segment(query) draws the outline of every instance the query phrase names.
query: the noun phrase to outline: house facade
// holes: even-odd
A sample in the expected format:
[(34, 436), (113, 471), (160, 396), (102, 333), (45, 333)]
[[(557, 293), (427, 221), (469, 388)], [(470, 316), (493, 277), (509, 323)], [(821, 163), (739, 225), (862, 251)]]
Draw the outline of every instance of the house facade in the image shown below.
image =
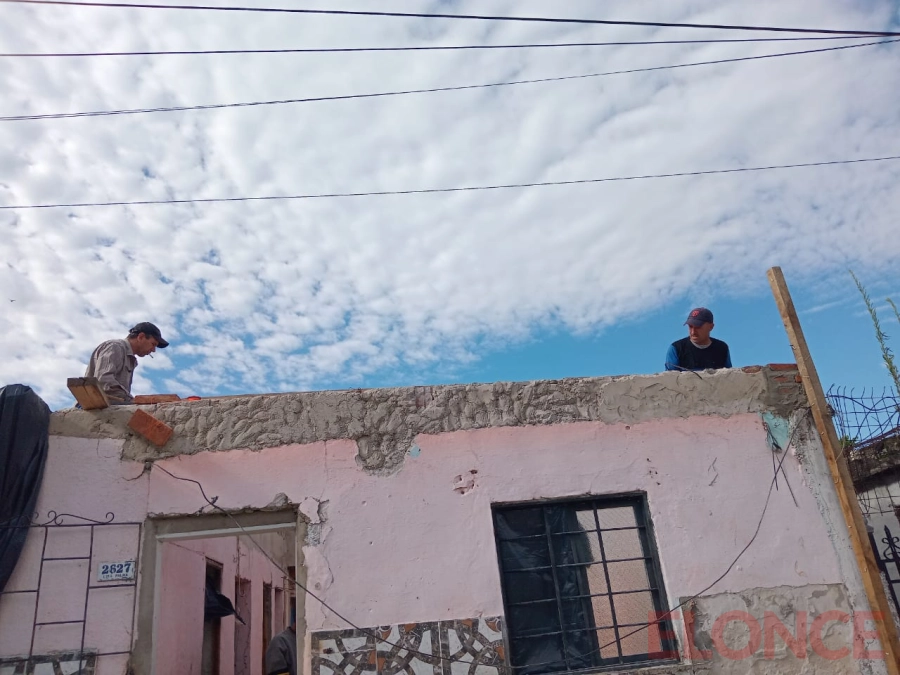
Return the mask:
[(308, 675), (528, 675), (601, 671), (667, 673), (883, 673), (863, 586), (825, 460), (794, 366), (775, 365), (699, 373), (247, 396), (143, 406), (173, 431), (161, 448), (130, 427), (135, 407), (59, 411), (51, 417), (50, 452), (35, 520), (14, 575), (0, 599), (0, 673), (81, 672), (138, 675), (263, 673), (263, 654), (270, 640), (296, 616), (299, 671)]

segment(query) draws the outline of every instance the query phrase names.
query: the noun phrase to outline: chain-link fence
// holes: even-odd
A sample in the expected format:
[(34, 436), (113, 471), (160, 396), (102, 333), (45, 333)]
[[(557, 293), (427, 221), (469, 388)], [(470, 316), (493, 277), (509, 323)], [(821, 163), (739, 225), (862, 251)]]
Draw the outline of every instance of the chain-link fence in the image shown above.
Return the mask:
[(834, 413), (834, 420), (862, 509), (865, 514), (894, 514), (895, 506), (900, 505), (900, 399), (894, 389), (874, 390), (859, 390), (831, 387), (827, 396)]
[(833, 419), (841, 441), (842, 451), (847, 460), (859, 503), (866, 520), (870, 539), (886, 591), (892, 602), (892, 614), (900, 629), (900, 599), (900, 539), (897, 535), (900, 530), (900, 405), (897, 392), (892, 389), (858, 391), (832, 387), (827, 395), (833, 414)]

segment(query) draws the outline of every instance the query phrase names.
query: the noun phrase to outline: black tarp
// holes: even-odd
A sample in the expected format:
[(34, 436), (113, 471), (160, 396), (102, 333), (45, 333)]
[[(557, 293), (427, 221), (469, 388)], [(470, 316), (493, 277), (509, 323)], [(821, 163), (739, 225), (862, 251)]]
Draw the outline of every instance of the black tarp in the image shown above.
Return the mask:
[(216, 591), (210, 579), (207, 578), (205, 589), (204, 616), (205, 621), (223, 618), (232, 615), (242, 624), (246, 625), (244, 621), (237, 613), (230, 599), (226, 596)]
[(48, 451), (50, 408), (30, 387), (18, 383), (0, 388), (0, 591), (2, 591), (13, 572), (26, 540), (39, 493)]
[[(599, 590), (592, 589), (588, 576), (588, 564), (596, 562), (587, 535), (570, 505), (562, 504), (520, 508), (495, 512), (495, 523), (506, 580), (507, 619), (513, 643), (513, 665), (518, 675), (539, 675), (567, 670), (579, 670), (603, 665), (593, 609), (589, 595)], [(555, 535), (546, 537), (547, 529)]]

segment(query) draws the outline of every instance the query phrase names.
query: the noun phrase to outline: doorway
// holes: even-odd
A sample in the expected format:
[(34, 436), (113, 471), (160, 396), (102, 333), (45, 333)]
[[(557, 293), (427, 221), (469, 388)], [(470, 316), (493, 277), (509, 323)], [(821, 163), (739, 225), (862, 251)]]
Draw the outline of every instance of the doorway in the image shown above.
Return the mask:
[[(282, 599), (291, 582), (287, 571), (298, 564), (298, 523), (294, 512), (281, 514), (281, 521), (255, 525), (251, 514), (241, 514), (241, 528), (227, 527), (228, 522), (209, 520), (206, 525), (220, 524), (224, 527), (201, 527), (204, 519), (216, 519), (216, 515), (181, 519), (178, 525), (167, 520), (156, 523), (147, 539), (147, 556), (154, 556), (150, 568), (155, 570), (149, 589), (142, 588), (141, 600), (151, 593), (153, 613), (141, 612), (141, 628), (152, 626), (152, 639), (139, 643), (134, 652), (135, 662), (150, 665), (135, 671), (163, 675), (178, 672), (206, 675), (264, 675), (264, 653), (275, 628), (288, 625), (288, 608)], [(276, 514), (258, 514), (269, 520)], [(298, 642), (305, 635), (298, 630)]]

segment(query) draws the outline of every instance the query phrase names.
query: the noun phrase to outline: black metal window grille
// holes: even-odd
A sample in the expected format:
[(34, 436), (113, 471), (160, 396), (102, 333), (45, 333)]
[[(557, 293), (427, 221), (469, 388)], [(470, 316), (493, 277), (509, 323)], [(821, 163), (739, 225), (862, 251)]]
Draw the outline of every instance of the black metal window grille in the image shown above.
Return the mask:
[(677, 657), (669, 620), (658, 621), (668, 608), (646, 501), (642, 495), (625, 497), (534, 503), (494, 507), (493, 513), (510, 650), (509, 659), (513, 675), (534, 675), (604, 669), (647, 662), (674, 661)]

